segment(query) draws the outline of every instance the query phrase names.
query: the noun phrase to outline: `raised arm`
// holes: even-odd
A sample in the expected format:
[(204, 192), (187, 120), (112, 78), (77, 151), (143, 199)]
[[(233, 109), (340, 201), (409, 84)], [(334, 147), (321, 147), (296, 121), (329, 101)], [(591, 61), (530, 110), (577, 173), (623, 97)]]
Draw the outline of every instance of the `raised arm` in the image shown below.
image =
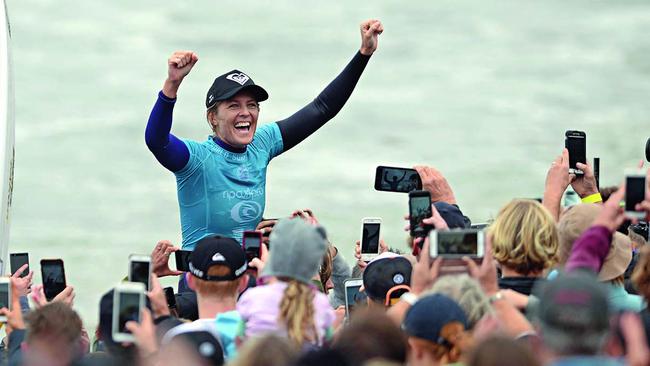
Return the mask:
[(189, 151), (184, 143), (179, 139), (170, 133), (172, 124), (173, 107), (175, 103), (178, 89), (184, 77), (189, 73), (191, 69), (198, 60), (197, 55), (190, 51), (176, 51), (168, 60), (168, 76), (153, 108), (148, 121), (145, 133), (145, 141), (149, 149), (164, 167), (173, 172), (179, 171), (186, 165), (189, 160)]
[(349, 98), (371, 56), (377, 48), (377, 38), (383, 31), (383, 26), (379, 20), (368, 20), (360, 24), (362, 44), (359, 50), (350, 62), (338, 76), (309, 104), (288, 118), (278, 122), (283, 141), (284, 151), (288, 150), (305, 139), (331, 119), (340, 111)]

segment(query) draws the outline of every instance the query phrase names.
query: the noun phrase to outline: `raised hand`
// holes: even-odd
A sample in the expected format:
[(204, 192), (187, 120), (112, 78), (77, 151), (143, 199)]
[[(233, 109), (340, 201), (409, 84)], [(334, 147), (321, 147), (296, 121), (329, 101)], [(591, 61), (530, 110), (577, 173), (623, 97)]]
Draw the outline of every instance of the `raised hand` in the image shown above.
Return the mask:
[(583, 198), (599, 192), (597, 186), (597, 184), (592, 167), (588, 164), (583, 164), (578, 162), (576, 165), (579, 170), (583, 171), (584, 174), (576, 176), (571, 185), (580, 198)]
[(28, 264), (25, 264), (19, 268), (16, 272), (12, 274), (11, 279), (15, 286), (17, 292), (19, 296), (25, 296), (31, 292), (32, 280), (34, 274), (32, 270), (24, 277), (19, 277), (22, 273), (28, 266)]
[(182, 275), (184, 272), (176, 270), (171, 270), (168, 265), (170, 254), (177, 251), (181, 249), (174, 246), (170, 241), (166, 240), (160, 240), (156, 245), (151, 253), (152, 271), (155, 274), (159, 277), (178, 275)]
[(592, 224), (592, 226), (605, 226), (610, 232), (614, 233), (625, 220), (624, 209), (620, 206), (620, 202), (623, 200), (625, 193), (625, 187), (621, 186), (615, 193), (611, 194), (608, 200), (604, 203), (603, 208)]
[(194, 52), (190, 51), (176, 51), (169, 57), (168, 62), (168, 79), (172, 81), (176, 81), (178, 82), (182, 81), (184, 77), (188, 75), (191, 70), (198, 60), (198, 56)]
[(422, 182), (423, 189), (429, 191), (431, 195), (431, 202), (445, 202), (451, 204), (455, 204), (457, 203), (453, 192), (448, 182), (441, 172), (432, 167), (424, 166), (415, 166), (414, 168), (418, 173)]
[(378, 37), (383, 31), (383, 25), (379, 20), (375, 19), (371, 19), (365, 21), (360, 24), (360, 29), (362, 41), (360, 52), (364, 55), (369, 56), (373, 54), (377, 48), (378, 44)]

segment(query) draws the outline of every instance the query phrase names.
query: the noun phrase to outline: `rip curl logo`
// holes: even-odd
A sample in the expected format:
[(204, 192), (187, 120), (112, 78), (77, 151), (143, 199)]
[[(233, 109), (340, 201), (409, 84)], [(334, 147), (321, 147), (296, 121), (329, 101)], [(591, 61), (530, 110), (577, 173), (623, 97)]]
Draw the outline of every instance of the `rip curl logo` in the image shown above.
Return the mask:
[(226, 258), (220, 253), (215, 253), (212, 257), (212, 261), (218, 262), (219, 261), (225, 262), (226, 260)]
[(243, 85), (250, 79), (246, 74), (242, 73), (234, 73), (226, 76), (226, 79), (236, 82), (241, 85)]
[(214, 99), (214, 96), (212, 95), (210, 95), (208, 100), (209, 104), (210, 102), (211, 104)]
[(247, 200), (251, 200), (256, 197), (264, 195), (264, 188), (259, 188), (255, 189), (249, 189), (234, 191), (236, 190), (224, 191), (221, 196), (225, 199), (231, 200), (235, 199), (240, 200), (242, 199)]
[(248, 222), (252, 221), (260, 217), (262, 212), (261, 204), (253, 201), (244, 201), (236, 204), (231, 210), (231, 218), (235, 221), (239, 223)]

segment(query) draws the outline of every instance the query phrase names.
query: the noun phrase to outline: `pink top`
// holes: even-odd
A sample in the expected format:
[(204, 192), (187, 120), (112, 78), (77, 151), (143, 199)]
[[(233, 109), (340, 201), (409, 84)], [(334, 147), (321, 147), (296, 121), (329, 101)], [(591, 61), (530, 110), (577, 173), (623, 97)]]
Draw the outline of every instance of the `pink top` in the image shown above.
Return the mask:
[[(282, 334), (286, 335), (286, 330), (284, 325), (279, 322), (279, 308), (285, 290), (287, 286), (286, 282), (279, 281), (275, 283), (256, 287), (248, 289), (240, 298), (237, 304), (237, 310), (245, 323), (245, 336), (248, 337), (260, 335), (270, 332)], [(331, 307), (328, 299), (326, 295), (313, 289), (315, 295), (313, 302), (315, 310), (314, 320), (318, 334), (319, 339), (319, 343), (330, 336), (330, 331), (335, 319), (335, 312)]]

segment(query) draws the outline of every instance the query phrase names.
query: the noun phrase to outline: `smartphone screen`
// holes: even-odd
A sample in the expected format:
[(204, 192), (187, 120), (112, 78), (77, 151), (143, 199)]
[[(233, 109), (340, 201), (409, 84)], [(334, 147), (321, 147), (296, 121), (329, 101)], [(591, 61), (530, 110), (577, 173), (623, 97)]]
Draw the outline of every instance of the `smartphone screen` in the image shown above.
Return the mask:
[(176, 308), (176, 301), (174, 291), (172, 287), (165, 287), (164, 290), (165, 295), (167, 303), (169, 308)]
[[(10, 261), (11, 273), (13, 274), (25, 264), (29, 264), (28, 253), (10, 253)], [(20, 277), (25, 277), (29, 272), (29, 265), (20, 275)]]
[(626, 176), (625, 211), (636, 211), (635, 208), (636, 204), (640, 203), (644, 200), (645, 196), (645, 191), (646, 181), (645, 176)]
[(569, 152), (569, 168), (573, 169), (577, 169), (577, 163), (579, 162), (586, 165), (586, 136), (575, 133), (577, 134), (572, 134), (566, 137), (566, 147)]
[(361, 253), (379, 253), (379, 241), (380, 223), (363, 223), (363, 232), (361, 244)]
[(130, 282), (139, 282), (145, 285), (146, 290), (148, 290), (149, 274), (149, 270), (150, 262), (146, 261), (139, 261), (133, 260), (130, 262), (131, 268), (131, 272), (130, 270), (131, 275)]
[(249, 262), (260, 255), (261, 238), (259, 232), (244, 232), (244, 245), (247, 258)]
[(62, 260), (43, 260), (41, 263), (41, 269), (43, 282), (44, 292), (47, 300), (50, 301), (65, 289), (66, 285), (63, 262)]
[(133, 321), (140, 322), (140, 294), (131, 292), (121, 292), (119, 295), (119, 318), (118, 324), (120, 333), (130, 333), (125, 326), (126, 322)]
[(11, 285), (7, 282), (2, 282), (4, 283), (0, 283), (0, 308), (4, 307), (8, 309), (10, 308), (9, 289), (9, 285)]
[(432, 216), (431, 203), (429, 195), (425, 195), (421, 196), (410, 196), (410, 218), (411, 234), (414, 236), (422, 236), (426, 235), (426, 228), (422, 224), (422, 220)]
[(400, 192), (407, 193), (416, 190), (422, 189), (422, 183), (418, 173), (413, 169), (380, 166), (376, 168), (375, 185), (375, 189), (383, 191)]
[(349, 315), (354, 309), (356, 305), (359, 301), (359, 294), (361, 286), (361, 283), (357, 285), (346, 285), (345, 288), (346, 304), (345, 302), (346, 308), (346, 316), (349, 320)]
[(192, 252), (193, 251), (179, 250), (174, 253), (175, 254), (176, 268), (177, 270), (185, 272), (189, 272), (189, 259)]
[(478, 232), (476, 231), (469, 232), (465, 231), (438, 231), (438, 246), (437, 248), (439, 256), (451, 255), (453, 256), (474, 255), (478, 255)]

